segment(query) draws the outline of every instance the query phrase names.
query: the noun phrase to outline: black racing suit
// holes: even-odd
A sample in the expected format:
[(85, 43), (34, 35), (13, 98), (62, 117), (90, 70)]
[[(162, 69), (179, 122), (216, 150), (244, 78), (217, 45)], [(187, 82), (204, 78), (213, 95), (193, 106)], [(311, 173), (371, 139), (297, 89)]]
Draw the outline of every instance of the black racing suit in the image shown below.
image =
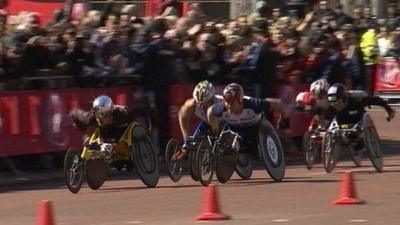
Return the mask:
[[(369, 96), (361, 98), (350, 97), (348, 97), (348, 102), (345, 108), (340, 111), (335, 111), (334, 113), (336, 117), (338, 124), (341, 125), (347, 124), (350, 125), (354, 125), (362, 120), (364, 113), (366, 112), (365, 107), (370, 106), (380, 106), (384, 108), (389, 113), (392, 109), (385, 100), (379, 97), (373, 97)], [(364, 146), (363, 140), (354, 147), (354, 150), (361, 150)]]
[(101, 127), (101, 137), (105, 140), (112, 142), (118, 141), (123, 134), (129, 124), (135, 120), (135, 117), (139, 115), (137, 110), (130, 109), (126, 106), (114, 105), (111, 112), (112, 116), (112, 122), (105, 126), (101, 126), (97, 123), (94, 112), (90, 111), (85, 111), (81, 109), (75, 109), (71, 112), (71, 116), (76, 125), (80, 130), (88, 135), (90, 135), (92, 131), (96, 128)]

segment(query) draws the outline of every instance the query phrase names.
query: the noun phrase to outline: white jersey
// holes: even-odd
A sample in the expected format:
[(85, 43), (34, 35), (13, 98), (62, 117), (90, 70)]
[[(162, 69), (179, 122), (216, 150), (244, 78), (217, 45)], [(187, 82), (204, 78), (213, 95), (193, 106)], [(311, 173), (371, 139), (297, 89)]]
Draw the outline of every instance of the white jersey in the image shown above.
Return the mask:
[[(208, 120), (207, 115), (207, 111), (204, 111), (197, 103), (195, 107), (195, 112), (194, 112), (197, 117), (201, 120), (207, 122)], [(221, 102), (223, 108), (224, 104), (222, 96), (218, 95), (216, 95), (214, 99), (215, 103), (214, 101), (213, 107), (215, 105), (219, 105)], [(221, 107), (220, 105), (219, 107)]]
[(225, 106), (223, 102), (222, 103), (214, 104), (212, 110), (213, 115), (214, 115), (221, 120), (225, 122), (233, 127), (241, 128), (248, 127), (252, 126), (256, 124), (261, 120), (263, 112), (268, 113), (270, 109), (270, 104), (267, 100), (263, 99), (254, 98), (245, 96), (243, 100), (243, 109), (241, 113), (237, 114), (229, 113)]

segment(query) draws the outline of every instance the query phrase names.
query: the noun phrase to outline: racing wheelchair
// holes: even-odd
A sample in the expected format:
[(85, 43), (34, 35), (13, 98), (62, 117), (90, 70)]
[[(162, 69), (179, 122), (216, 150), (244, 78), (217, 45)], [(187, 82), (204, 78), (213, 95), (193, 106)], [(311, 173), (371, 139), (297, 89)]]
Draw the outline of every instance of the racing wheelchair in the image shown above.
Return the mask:
[[(237, 146), (233, 141), (237, 135), (235, 132), (231, 131), (228, 125), (225, 124), (218, 138), (214, 139), (210, 139), (204, 143), (203, 147), (198, 150), (198, 158), (200, 177), (200, 181), (203, 186), (207, 186), (211, 183), (214, 172), (215, 171), (218, 181), (225, 184), (230, 178), (235, 170), (242, 179), (249, 179), (252, 173), (251, 160), (249, 160), (244, 165), (240, 165), (238, 160), (239, 154), (239, 149), (243, 147), (251, 149), (255, 148), (259, 151), (254, 151), (251, 153), (256, 153), (262, 160), (265, 168), (272, 179), (276, 181), (283, 181), (285, 170), (285, 161), (281, 143), (275, 130), (268, 120), (261, 120), (257, 126), (253, 127), (248, 131), (253, 140), (246, 143), (252, 146)], [(254, 138), (254, 133), (257, 136)]]
[[(166, 166), (170, 179), (174, 182), (178, 182), (181, 178), (184, 172), (184, 164), (183, 159), (178, 160), (174, 160), (173, 157), (177, 152), (181, 150), (181, 146), (178, 140), (171, 138), (167, 144), (165, 152), (165, 158)], [(191, 136), (188, 139), (187, 152), (188, 150), (188, 165), (189, 171), (191, 178), (195, 181), (199, 181), (199, 172), (197, 160), (198, 160), (198, 149), (203, 146), (203, 139), (207, 137), (207, 134), (205, 137), (201, 136), (197, 137)]]
[[(89, 138), (85, 140), (81, 151), (72, 148), (67, 151), (64, 160), (64, 171), (65, 179), (68, 189), (73, 193), (79, 193), (85, 176), (89, 187), (94, 190), (98, 189), (102, 186), (110, 171), (110, 163), (121, 160), (131, 161), (143, 183), (148, 187), (155, 187), (159, 179), (159, 164), (157, 156), (149, 136), (144, 128), (136, 122), (132, 122), (127, 127), (119, 128), (111, 132), (113, 137), (109, 137), (102, 129), (96, 128)], [(119, 138), (115, 138), (115, 133), (121, 134)]]
[(307, 131), (306, 132), (303, 137), (303, 144), (302, 142), (303, 147), (305, 162), (307, 169), (311, 170), (315, 162), (319, 156), (319, 152), (321, 152), (322, 141), (325, 134), (326, 130), (324, 123), (324, 121), (320, 121), (320, 118), (314, 116), (311, 121)]
[(354, 149), (357, 145), (362, 144), (364, 145), (367, 154), (372, 164), (377, 172), (382, 172), (383, 166), (383, 154), (380, 146), (378, 133), (372, 120), (368, 113), (364, 113), (362, 118), (357, 124), (339, 124), (335, 116), (331, 123), (323, 139), (324, 169), (329, 173), (333, 171), (339, 159), (340, 155), (342, 149), (346, 149), (349, 153), (356, 166), (360, 166), (362, 161), (363, 153), (362, 149), (355, 153)]

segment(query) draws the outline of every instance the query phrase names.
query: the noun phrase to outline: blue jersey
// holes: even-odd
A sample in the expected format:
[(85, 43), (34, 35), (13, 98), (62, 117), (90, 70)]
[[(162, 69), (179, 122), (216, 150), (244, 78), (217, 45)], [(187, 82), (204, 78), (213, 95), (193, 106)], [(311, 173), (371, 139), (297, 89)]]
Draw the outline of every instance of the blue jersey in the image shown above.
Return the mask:
[[(233, 114), (228, 111), (223, 102), (219, 103), (212, 108), (212, 114), (224, 122), (228, 124), (233, 127), (240, 128), (244, 128), (253, 126), (257, 124), (261, 119), (263, 113), (268, 113), (270, 110), (270, 102), (264, 99), (254, 98), (245, 96), (243, 100), (243, 111), (239, 114)], [(217, 105), (221, 103), (223, 105)]]

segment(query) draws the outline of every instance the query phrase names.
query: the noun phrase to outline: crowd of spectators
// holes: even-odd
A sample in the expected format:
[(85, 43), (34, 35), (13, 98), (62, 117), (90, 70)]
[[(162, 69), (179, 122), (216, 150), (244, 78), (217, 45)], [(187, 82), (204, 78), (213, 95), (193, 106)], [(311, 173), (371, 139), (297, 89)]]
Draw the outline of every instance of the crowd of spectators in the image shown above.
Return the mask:
[(81, 87), (108, 85), (115, 77), (126, 75), (135, 75), (137, 81), (151, 89), (163, 84), (174, 83), (195, 82), (206, 79), (216, 83), (225, 83), (234, 81), (247, 85), (257, 84), (263, 91), (262, 95), (266, 96), (271, 95), (272, 87), (279, 83), (309, 83), (318, 78), (326, 78), (330, 83), (343, 82), (356, 89), (369, 89), (372, 75), (379, 58), (383, 56), (398, 56), (400, 52), (400, 17), (396, 4), (388, 4), (386, 19), (377, 19), (372, 13), (371, 7), (367, 5), (356, 7), (350, 14), (346, 14), (340, 5), (335, 8), (328, 8), (326, 1), (319, 1), (316, 6), (303, 17), (291, 16), (279, 8), (272, 8), (264, 1), (259, 1), (253, 14), (240, 16), (227, 22), (213, 21), (205, 15), (199, 4), (192, 4), (186, 15), (182, 15), (176, 1), (170, 0), (157, 17), (151, 18), (138, 17), (138, 8), (134, 5), (125, 5), (117, 7), (113, 0), (109, 0), (102, 11), (90, 10), (76, 18), (71, 17), (71, 13), (68, 9), (55, 12), (54, 20), (47, 24), (40, 26), (40, 15), (30, 12), (22, 12), (16, 16), (7, 16), (4, 10), (0, 11), (0, 79), (2, 90), (24, 88), (24, 77), (68, 75), (74, 80), (74, 85)]

